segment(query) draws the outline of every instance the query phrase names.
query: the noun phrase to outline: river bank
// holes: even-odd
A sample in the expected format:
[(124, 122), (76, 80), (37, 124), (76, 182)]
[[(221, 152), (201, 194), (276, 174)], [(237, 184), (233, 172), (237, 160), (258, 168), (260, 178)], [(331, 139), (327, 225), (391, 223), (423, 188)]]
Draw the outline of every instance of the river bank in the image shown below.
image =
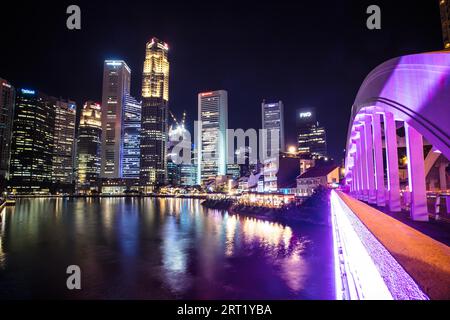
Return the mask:
[(273, 208), (261, 206), (242, 204), (232, 199), (207, 199), (201, 203), (206, 208), (221, 210), (225, 210), (232, 214), (240, 214), (265, 220), (287, 224), (291, 224), (308, 223), (318, 225), (330, 225), (329, 190), (322, 189), (317, 191), (309, 198), (299, 205), (294, 204), (290, 204), (277, 208)]

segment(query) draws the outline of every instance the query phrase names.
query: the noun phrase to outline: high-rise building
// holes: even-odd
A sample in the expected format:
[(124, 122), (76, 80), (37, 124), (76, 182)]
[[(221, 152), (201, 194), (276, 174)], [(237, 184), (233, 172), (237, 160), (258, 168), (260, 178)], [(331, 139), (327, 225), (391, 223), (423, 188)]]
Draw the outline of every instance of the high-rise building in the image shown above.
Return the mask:
[(0, 78), (0, 187), (2, 190), (5, 186), (5, 180), (9, 178), (9, 170), (11, 147), (11, 139), (13, 119), (14, 112), (15, 96), (15, 89), (10, 83), (5, 80)]
[(442, 28), (443, 36), (444, 48), (446, 49), (450, 49), (450, 0), (440, 0), (440, 11)]
[(100, 175), (101, 163), (101, 137), (102, 133), (101, 110), (101, 105), (92, 101), (87, 101), (83, 106), (80, 117), (79, 127), (77, 137), (77, 153), (76, 160), (77, 164), (76, 177), (76, 189), (78, 193), (90, 193), (93, 191), (98, 191), (98, 184)]
[(52, 164), (52, 178), (53, 182), (66, 191), (67, 187), (73, 184), (74, 180), (74, 158), (75, 136), (76, 106), (75, 102), (58, 99), (54, 103), (55, 113), (54, 140), (54, 146)]
[(297, 121), (298, 143), (298, 154), (310, 154), (312, 157), (317, 158), (326, 157), (327, 153), (326, 132), (324, 127), (320, 126), (316, 118), (315, 108), (310, 108), (306, 109), (299, 109), (297, 113)]
[(209, 180), (213, 180), (219, 175), (226, 175), (227, 161), (227, 139), (226, 130), (228, 127), (228, 95), (226, 90), (219, 90), (217, 91), (198, 93), (198, 116), (199, 124), (197, 141), (198, 145), (198, 180), (199, 184), (203, 184)]
[(168, 45), (156, 38), (152, 38), (146, 45), (146, 51), (143, 71), (142, 92), (141, 140), (140, 145), (140, 182), (143, 188), (144, 192), (152, 190), (155, 185), (160, 184), (165, 184), (167, 181), (167, 151), (168, 129), (169, 75)]
[[(266, 148), (266, 154), (272, 154), (277, 150), (272, 150), (271, 146), (277, 146), (280, 153), (285, 151), (284, 123), (284, 116), (283, 105), (282, 101), (274, 103), (266, 103), (264, 100), (262, 103), (262, 129), (267, 129), (267, 139), (264, 139), (263, 144)], [(276, 139), (277, 137), (274, 133), (274, 131), (278, 131), (278, 141), (274, 141), (272, 144), (270, 143), (272, 139)]]
[(128, 94), (125, 97), (125, 101), (122, 119), (122, 145), (121, 164), (120, 166), (123, 178), (131, 178), (138, 179), (140, 172), (140, 139), (141, 117), (141, 103)]
[(277, 174), (279, 170), (279, 154), (285, 150), (284, 131), (284, 116), (283, 103), (280, 101), (276, 103), (267, 103), (263, 100), (262, 105), (262, 128), (267, 130), (266, 135), (263, 140), (263, 151), (264, 159), (261, 159), (263, 166), (264, 187), (264, 191), (271, 192), (277, 191)]
[(192, 186), (197, 185), (197, 165), (193, 163), (183, 163), (178, 165), (179, 177), (179, 184), (182, 186)]
[(55, 104), (55, 99), (37, 91), (23, 88), (17, 91), (14, 116), (11, 150), (10, 175), (9, 187), (13, 193), (49, 193), (52, 185), (52, 164), (54, 144)]
[(122, 152), (123, 116), (127, 96), (130, 92), (130, 84), (131, 70), (123, 60), (106, 60), (104, 63), (102, 99), (102, 151), (101, 178), (121, 178), (122, 174), (120, 165), (122, 164), (121, 157)]

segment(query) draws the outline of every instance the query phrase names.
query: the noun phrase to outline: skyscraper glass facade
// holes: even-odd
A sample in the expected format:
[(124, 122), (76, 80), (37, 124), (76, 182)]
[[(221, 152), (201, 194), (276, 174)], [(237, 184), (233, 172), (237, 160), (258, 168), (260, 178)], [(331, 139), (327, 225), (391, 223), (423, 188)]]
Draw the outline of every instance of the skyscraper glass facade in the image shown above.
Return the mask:
[[(262, 129), (267, 129), (267, 138), (263, 142), (266, 147), (266, 154), (272, 154), (277, 150), (271, 150), (272, 146), (278, 146), (278, 151), (282, 153), (285, 149), (284, 122), (284, 109), (282, 101), (275, 103), (266, 103), (265, 100), (262, 104)], [(271, 144), (271, 140), (277, 138), (277, 137), (273, 132), (278, 130), (278, 135), (278, 139)]]
[(124, 61), (120, 60), (106, 60), (104, 63), (102, 99), (102, 155), (101, 176), (104, 178), (122, 178), (121, 166), (121, 156), (123, 125), (122, 119), (127, 95), (130, 91), (130, 81), (131, 71)]
[(76, 105), (73, 101), (56, 100), (54, 105), (55, 109), (54, 145), (54, 149), (52, 163), (53, 168), (52, 173), (53, 174), (52, 179), (54, 183), (65, 185), (71, 185), (74, 181), (74, 159), (75, 137)]
[(167, 182), (167, 161), (168, 117), (169, 85), (169, 72), (168, 49), (167, 44), (161, 41), (156, 38), (152, 38), (146, 45), (146, 51), (143, 71), (142, 90), (142, 101), (140, 155), (140, 182), (143, 187), (144, 191), (151, 191), (156, 184), (163, 184)]
[(297, 115), (298, 148), (298, 154), (309, 154), (315, 158), (326, 157), (327, 153), (326, 132), (324, 127), (320, 126), (316, 118), (315, 108), (309, 108), (307, 109), (302, 109), (298, 110)]
[(5, 180), (9, 178), (9, 169), (11, 149), (11, 140), (13, 120), (14, 109), (15, 101), (15, 90), (13, 86), (5, 80), (0, 78), (0, 187), (4, 187)]
[(55, 103), (55, 99), (31, 89), (21, 89), (17, 91), (14, 119), (11, 151), (10, 174), (9, 189), (14, 193), (49, 193), (52, 182), (52, 162), (54, 146)]
[(140, 139), (141, 117), (141, 103), (131, 96), (127, 94), (125, 97), (125, 101), (122, 118), (122, 139), (121, 170), (123, 178), (132, 178), (139, 179), (140, 163)]
[(199, 145), (198, 158), (198, 178), (199, 184), (204, 184), (206, 181), (214, 179), (219, 175), (226, 175), (226, 161), (227, 141), (226, 130), (228, 127), (228, 98), (227, 91), (222, 90), (207, 92), (198, 94), (198, 107), (199, 125), (197, 141)]
[(98, 184), (100, 175), (101, 163), (101, 136), (102, 132), (101, 113), (101, 105), (92, 101), (87, 101), (83, 106), (81, 113), (77, 139), (77, 155), (76, 160), (77, 164), (76, 177), (76, 189), (78, 193), (91, 193), (93, 190), (98, 191)]

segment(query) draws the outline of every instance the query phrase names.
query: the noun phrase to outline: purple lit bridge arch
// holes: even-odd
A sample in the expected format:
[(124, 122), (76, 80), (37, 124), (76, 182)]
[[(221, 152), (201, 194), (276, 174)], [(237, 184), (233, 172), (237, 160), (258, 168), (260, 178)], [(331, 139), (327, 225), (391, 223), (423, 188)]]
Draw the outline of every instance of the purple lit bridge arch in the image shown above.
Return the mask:
[[(346, 181), (353, 196), (363, 201), (383, 207), (388, 206), (390, 211), (397, 212), (401, 210), (401, 203), (398, 158), (397, 149), (400, 143), (396, 133), (398, 128), (404, 126), (405, 138), (402, 142), (406, 148), (408, 163), (408, 190), (411, 218), (418, 221), (428, 221), (426, 190), (426, 175), (429, 168), (439, 157), (445, 157), (440, 173), (440, 189), (446, 190), (446, 167), (450, 158), (450, 50), (409, 55), (389, 60), (378, 66), (366, 77), (359, 90), (353, 106), (348, 130), (345, 162)], [(432, 146), (431, 152), (424, 157), (424, 143)], [(386, 171), (386, 183), (384, 176)]]

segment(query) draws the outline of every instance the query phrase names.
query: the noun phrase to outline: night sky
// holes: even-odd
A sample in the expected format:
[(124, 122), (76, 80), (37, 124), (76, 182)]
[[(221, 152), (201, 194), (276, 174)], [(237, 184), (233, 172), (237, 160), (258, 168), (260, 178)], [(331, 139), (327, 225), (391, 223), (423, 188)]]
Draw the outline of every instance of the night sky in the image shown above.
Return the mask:
[[(329, 154), (338, 160), (342, 158), (351, 107), (359, 87), (366, 75), (376, 66), (386, 60), (402, 55), (442, 49), (442, 40), (438, 0), (407, 1), (403, 0), (377, 1), (265, 1), (251, 2), (209, 1), (204, 3), (193, 1), (129, 1), (106, 1), (61, 1), (57, 4), (45, 1), (11, 2), (1, 8), (0, 76), (17, 87), (24, 86), (40, 90), (50, 95), (74, 99), (79, 105), (89, 99), (101, 101), (103, 59), (124, 59), (132, 70), (132, 94), (139, 98), (146, 41), (155, 36), (169, 44), (170, 72), (170, 108), (178, 116), (185, 110), (189, 113), (187, 121), (192, 122), (197, 118), (197, 93), (206, 90), (226, 89), (229, 96), (229, 128), (261, 128), (261, 100), (284, 101), (287, 142), (295, 145), (295, 110), (302, 107), (316, 107), (318, 119), (327, 129)], [(371, 4), (380, 5), (382, 13), (382, 30), (371, 31), (366, 28), (366, 7)], [(81, 31), (71, 31), (66, 28), (66, 7), (74, 3), (81, 7)]]

